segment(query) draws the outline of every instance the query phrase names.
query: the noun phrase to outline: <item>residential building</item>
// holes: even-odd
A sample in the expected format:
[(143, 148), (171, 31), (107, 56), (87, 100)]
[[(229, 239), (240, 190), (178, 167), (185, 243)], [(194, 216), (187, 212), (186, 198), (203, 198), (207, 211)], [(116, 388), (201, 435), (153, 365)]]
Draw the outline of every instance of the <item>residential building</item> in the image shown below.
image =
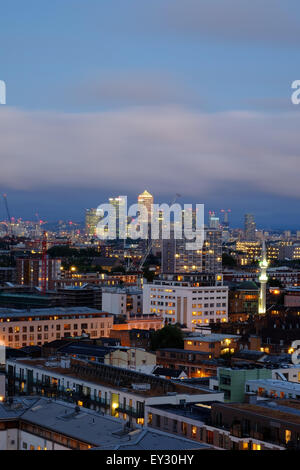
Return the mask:
[(156, 358), (157, 364), (165, 368), (170, 367), (183, 372), (187, 375), (188, 378), (193, 378), (212, 377), (217, 375), (217, 368), (222, 365), (217, 360), (212, 358), (212, 354), (207, 352), (203, 352), (191, 350), (171, 348), (163, 348), (156, 351)]
[[(248, 440), (253, 439), (288, 448), (300, 449), (300, 416), (299, 401), (295, 400), (272, 400), (268, 401), (264, 400), (257, 401), (253, 397), (253, 402), (247, 403), (214, 403), (212, 410), (212, 425), (221, 426), (225, 429), (230, 430), (231, 434), (240, 439), (246, 438)], [(258, 444), (260, 447), (254, 450), (263, 450), (262, 444)]]
[(83, 333), (89, 335), (93, 338), (109, 335), (113, 322), (113, 316), (107, 313), (86, 307), (70, 307), (66, 308), (58, 307), (48, 308), (26, 310), (0, 309), (0, 340), (8, 347), (18, 348), (26, 346), (41, 345), (48, 342), (66, 337), (74, 337), (79, 336)]
[(130, 419), (141, 425), (145, 424), (145, 409), (146, 405), (167, 403), (180, 404), (184, 399), (185, 403), (203, 401), (222, 400), (224, 394), (204, 388), (188, 386), (165, 379), (128, 369), (97, 363), (92, 361), (88, 362), (72, 358), (63, 358), (43, 359), (7, 359), (6, 368), (8, 379), (8, 392), (9, 396), (16, 394), (35, 394), (55, 398), (63, 398), (76, 403), (80, 406), (96, 409), (117, 418)]
[(132, 426), (132, 423), (106, 415), (100, 414), (96, 411), (58, 400), (26, 396), (15, 398), (11, 401), (0, 404), (0, 450), (50, 450), (54, 451), (63, 450), (87, 450), (91, 449), (102, 450), (170, 450), (191, 451), (189, 450), (210, 450), (212, 446), (191, 441), (187, 439), (152, 429), (146, 429), (139, 426)]
[[(148, 352), (141, 348), (134, 348), (119, 346), (103, 346), (93, 342), (82, 339), (80, 340), (61, 341), (61, 347), (55, 349), (55, 354), (58, 356), (69, 356), (83, 360), (94, 361), (100, 363), (133, 370), (146, 373), (151, 373), (156, 363), (156, 354)], [(43, 352), (54, 346), (50, 344), (43, 348)]]
[(214, 334), (209, 335), (195, 336), (189, 336), (184, 339), (184, 349), (189, 350), (195, 351), (204, 352), (208, 353), (213, 358), (218, 358), (225, 354), (232, 354), (238, 350), (238, 341), (241, 337), (238, 335), (232, 335)]
[(110, 338), (118, 339), (123, 347), (136, 347), (145, 349), (149, 350), (151, 346), (151, 330), (147, 329), (148, 330), (142, 329), (131, 329), (112, 329), (110, 332)]
[(133, 314), (127, 315), (126, 323), (114, 323), (112, 331), (129, 330), (135, 329), (148, 330), (158, 330), (162, 328), (164, 324), (162, 316), (152, 313), (150, 314)]
[(164, 239), (162, 245), (162, 273), (192, 273), (203, 272), (218, 273), (222, 271), (222, 231), (215, 229), (211, 229), (205, 228), (204, 233), (205, 236), (202, 249), (194, 250), (187, 249), (186, 246), (187, 240), (184, 238), (175, 240), (172, 234), (170, 239)]
[(251, 281), (244, 281), (244, 282), (230, 286), (229, 293), (229, 317), (231, 321), (240, 320), (246, 320), (249, 316), (257, 314), (258, 308), (259, 288), (255, 282)]
[(220, 367), (217, 372), (218, 384), (218, 390), (224, 392), (224, 402), (243, 402), (245, 397), (245, 385), (248, 380), (255, 379), (268, 379), (272, 377), (272, 370), (265, 368), (224, 368)]
[[(267, 440), (263, 440), (252, 434), (251, 436), (246, 434), (238, 435), (233, 428), (228, 425), (226, 427), (216, 419), (214, 409), (220, 409), (219, 405), (225, 405), (220, 402), (199, 402), (196, 404), (185, 403), (181, 405), (164, 404), (162, 405), (150, 405), (146, 407), (147, 420), (149, 429), (160, 430), (171, 433), (175, 436), (181, 436), (192, 440), (195, 442), (205, 443), (214, 446), (215, 449), (232, 450), (285, 450), (284, 443), (279, 444), (271, 443)], [(212, 414), (214, 418), (214, 423), (212, 423)]]
[[(16, 262), (17, 278), (17, 283), (20, 285), (24, 285), (32, 287), (37, 287), (42, 288), (43, 282), (43, 263), (42, 259), (38, 258), (17, 258)], [(46, 290), (54, 289), (54, 280), (60, 277), (61, 267), (61, 260), (47, 257), (45, 264)]]
[(286, 399), (295, 399), (300, 400), (300, 383), (292, 382), (287, 381), (289, 380), (277, 379), (270, 378), (268, 379), (250, 379), (246, 380), (245, 387), (245, 392), (248, 393), (250, 392), (255, 393), (260, 397), (264, 397)]

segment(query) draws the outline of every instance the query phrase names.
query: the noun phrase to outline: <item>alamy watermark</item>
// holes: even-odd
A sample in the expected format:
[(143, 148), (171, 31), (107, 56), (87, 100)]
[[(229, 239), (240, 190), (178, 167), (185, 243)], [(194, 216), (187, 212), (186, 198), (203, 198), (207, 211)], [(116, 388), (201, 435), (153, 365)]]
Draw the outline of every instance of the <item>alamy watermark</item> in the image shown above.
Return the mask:
[(293, 354), (292, 352), (291, 359), (292, 363), (296, 365), (300, 364), (300, 340), (296, 340), (292, 342), (291, 348), (293, 349)]
[(296, 105), (300, 104), (300, 80), (294, 80), (292, 83), (291, 88), (296, 91), (294, 91), (291, 96), (291, 100), (294, 105)]
[(5, 105), (6, 103), (6, 83), (2, 80), (0, 80), (0, 105)]
[(183, 207), (178, 203), (170, 205), (166, 204), (153, 204), (147, 207), (143, 204), (134, 204), (129, 207), (127, 205), (127, 196), (120, 196), (117, 200), (117, 204), (106, 203), (99, 205), (96, 212), (99, 219), (96, 229), (96, 234), (99, 239), (104, 240), (113, 240), (118, 239), (125, 240), (128, 238), (132, 239), (157, 240), (180, 239), (185, 241), (185, 246), (187, 250), (202, 250), (204, 239), (204, 204), (196, 204), (195, 209), (192, 204), (184, 204)]

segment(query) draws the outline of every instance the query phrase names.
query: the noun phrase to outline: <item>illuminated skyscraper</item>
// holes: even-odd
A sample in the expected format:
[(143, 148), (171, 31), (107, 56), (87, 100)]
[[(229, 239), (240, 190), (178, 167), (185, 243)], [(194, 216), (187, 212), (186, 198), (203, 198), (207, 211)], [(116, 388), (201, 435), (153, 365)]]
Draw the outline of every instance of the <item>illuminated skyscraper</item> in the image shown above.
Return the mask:
[(145, 206), (148, 212), (148, 223), (152, 222), (151, 221), (152, 207), (154, 200), (153, 196), (146, 190), (144, 192), (139, 195), (138, 196), (138, 204)]
[[(121, 230), (120, 223), (120, 218), (123, 211), (127, 203), (127, 196), (117, 196), (119, 197), (115, 197), (109, 198), (109, 203), (115, 208), (116, 212), (116, 237), (120, 239), (120, 228)], [(126, 209), (126, 214), (123, 214), (127, 216), (127, 211)], [(126, 225), (127, 223), (127, 217), (125, 223)], [(126, 227), (124, 227), (124, 230), (126, 230)]]
[(99, 221), (101, 217), (97, 214), (97, 209), (91, 208), (93, 209), (86, 209), (85, 220), (85, 231), (87, 236), (92, 237), (96, 236), (96, 228)]

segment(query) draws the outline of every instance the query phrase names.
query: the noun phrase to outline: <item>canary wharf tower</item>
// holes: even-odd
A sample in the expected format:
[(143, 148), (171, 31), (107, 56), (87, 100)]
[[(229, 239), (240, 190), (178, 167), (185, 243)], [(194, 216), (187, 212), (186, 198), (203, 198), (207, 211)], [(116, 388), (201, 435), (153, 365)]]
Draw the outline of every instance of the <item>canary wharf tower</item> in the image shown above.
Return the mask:
[(265, 314), (266, 312), (266, 284), (268, 280), (267, 273), (268, 264), (266, 252), (265, 240), (263, 240), (261, 261), (259, 263), (261, 273), (259, 277), (260, 285), (260, 290), (258, 308), (258, 314)]

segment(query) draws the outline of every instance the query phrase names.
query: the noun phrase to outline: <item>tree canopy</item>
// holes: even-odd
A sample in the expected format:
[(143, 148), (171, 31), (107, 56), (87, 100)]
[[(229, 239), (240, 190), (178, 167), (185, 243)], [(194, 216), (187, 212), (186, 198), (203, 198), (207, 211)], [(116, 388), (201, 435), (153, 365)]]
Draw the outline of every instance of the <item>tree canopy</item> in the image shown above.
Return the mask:
[(152, 333), (151, 338), (151, 349), (154, 350), (161, 348), (174, 348), (183, 349), (184, 345), (183, 337), (183, 333), (181, 329), (178, 325), (165, 325), (163, 328)]

